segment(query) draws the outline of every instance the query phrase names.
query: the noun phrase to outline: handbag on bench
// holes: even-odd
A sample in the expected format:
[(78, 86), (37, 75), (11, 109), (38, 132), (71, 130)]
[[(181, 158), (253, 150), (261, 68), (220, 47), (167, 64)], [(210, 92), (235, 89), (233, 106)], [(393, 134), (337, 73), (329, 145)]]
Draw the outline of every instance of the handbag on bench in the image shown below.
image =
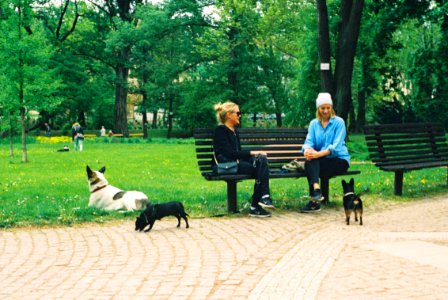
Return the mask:
[(215, 153), (213, 153), (214, 159), (216, 163), (215, 170), (213, 171), (219, 175), (226, 175), (237, 174), (238, 169), (238, 165), (237, 161), (233, 161), (220, 163), (219, 164), (216, 158)]

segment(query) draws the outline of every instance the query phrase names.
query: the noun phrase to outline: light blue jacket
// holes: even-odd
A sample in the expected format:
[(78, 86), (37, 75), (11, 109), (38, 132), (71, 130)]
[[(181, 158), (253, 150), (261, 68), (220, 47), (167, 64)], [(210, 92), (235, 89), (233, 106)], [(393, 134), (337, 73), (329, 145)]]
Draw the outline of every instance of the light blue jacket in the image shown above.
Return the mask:
[(350, 165), (350, 156), (345, 143), (346, 131), (345, 123), (343, 119), (337, 116), (330, 118), (325, 130), (318, 119), (313, 119), (310, 123), (308, 129), (308, 133), (304, 144), (302, 148), (302, 153), (307, 149), (311, 148), (317, 151), (328, 150), (332, 153), (325, 158), (330, 158), (337, 157), (346, 160)]

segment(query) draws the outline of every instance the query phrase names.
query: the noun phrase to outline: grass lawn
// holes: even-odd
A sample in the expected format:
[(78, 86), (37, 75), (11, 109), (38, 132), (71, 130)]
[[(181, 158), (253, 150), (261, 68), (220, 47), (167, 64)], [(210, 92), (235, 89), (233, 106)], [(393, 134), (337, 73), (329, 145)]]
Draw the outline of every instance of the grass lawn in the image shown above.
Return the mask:
[[(9, 159), (9, 145), (0, 144), (0, 228), (55, 225), (70, 225), (87, 222), (96, 222), (100, 223), (115, 219), (134, 218), (138, 213), (105, 212), (87, 207), (89, 195), (85, 169), (87, 165), (96, 170), (103, 166), (107, 169), (105, 175), (111, 184), (125, 190), (138, 190), (146, 193), (152, 203), (165, 202), (178, 199), (184, 203), (187, 211), (193, 218), (227, 214), (226, 187), (225, 182), (209, 182), (203, 179), (198, 170), (192, 139), (180, 140), (153, 139), (153, 141), (131, 140), (135, 143), (108, 143), (99, 138), (84, 141), (84, 152), (56, 152), (68, 143), (55, 138), (56, 143), (33, 143), (28, 145), (28, 153), (29, 163), (20, 163), (21, 151), (19, 144), (15, 144), (15, 158)], [(405, 173), (403, 197), (393, 196), (393, 173), (380, 171), (369, 162), (364, 142), (363, 136), (352, 136), (348, 146), (352, 153), (352, 169), (361, 170), (362, 174), (354, 176), (357, 191), (368, 189), (367, 193), (363, 198), (367, 209), (393, 202), (419, 200), (447, 192), (446, 180), (447, 172), (446, 168), (435, 168)], [(272, 195), (279, 210), (296, 210), (307, 201), (306, 178), (294, 179), (271, 180)], [(241, 209), (249, 202), (254, 181), (244, 181), (238, 184), (238, 204)], [(342, 188), (340, 182), (341, 178), (331, 180), (331, 201), (330, 209), (341, 209)]]

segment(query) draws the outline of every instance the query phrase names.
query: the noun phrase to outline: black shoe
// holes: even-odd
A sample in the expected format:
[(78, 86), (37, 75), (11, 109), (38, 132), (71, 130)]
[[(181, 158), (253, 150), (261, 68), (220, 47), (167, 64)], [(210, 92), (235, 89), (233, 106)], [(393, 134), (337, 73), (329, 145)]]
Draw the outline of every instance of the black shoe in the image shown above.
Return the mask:
[(311, 198), (314, 202), (315, 201), (319, 202), (324, 200), (324, 197), (323, 197), (320, 189), (315, 189), (312, 193)]
[(315, 201), (310, 201), (302, 208), (301, 208), (300, 212), (305, 213), (312, 213), (317, 212), (321, 210), (321, 207), (319, 203)]
[(260, 199), (261, 200), (257, 203), (263, 208), (268, 208), (275, 209), (275, 207), (272, 203), (272, 199), (270, 197), (267, 197)]
[(249, 216), (254, 217), (271, 217), (271, 213), (268, 212), (261, 207), (257, 207), (255, 208), (251, 207), (250, 210)]

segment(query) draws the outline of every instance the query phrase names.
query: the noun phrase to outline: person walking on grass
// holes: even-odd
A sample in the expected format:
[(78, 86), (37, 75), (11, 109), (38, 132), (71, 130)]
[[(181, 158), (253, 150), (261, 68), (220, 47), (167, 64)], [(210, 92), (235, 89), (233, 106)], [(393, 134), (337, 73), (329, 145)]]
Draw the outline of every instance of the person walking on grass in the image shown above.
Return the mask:
[(275, 208), (270, 197), (269, 180), (269, 169), (267, 157), (267, 153), (262, 151), (256, 151), (242, 150), (239, 135), (237, 128), (240, 124), (241, 113), (238, 105), (230, 101), (223, 104), (219, 103), (214, 106), (217, 114), (217, 119), (219, 124), (214, 131), (213, 147), (216, 160), (215, 163), (220, 163), (234, 161), (238, 163), (237, 174), (252, 174), (255, 178), (255, 182), (249, 215), (253, 217), (270, 217), (272, 214), (263, 208)]
[(329, 178), (346, 172), (350, 165), (350, 157), (345, 143), (346, 133), (346, 129), (344, 120), (336, 115), (333, 106), (331, 95), (328, 93), (319, 93), (316, 102), (316, 118), (311, 121), (308, 128), (308, 133), (305, 141), (302, 150), (306, 159), (305, 164), (305, 171), (310, 188), (311, 194), (311, 199), (300, 211), (304, 213), (316, 212), (321, 209), (320, 202), (324, 199), (320, 187), (319, 178)]
[(102, 137), (106, 137), (106, 130), (104, 126), (102, 126), (100, 130), (100, 136)]
[(84, 134), (83, 130), (81, 126), (78, 122), (75, 122), (72, 126), (72, 139), (74, 142), (74, 150), (77, 151), (79, 150), (80, 152), (83, 151), (83, 146)]

